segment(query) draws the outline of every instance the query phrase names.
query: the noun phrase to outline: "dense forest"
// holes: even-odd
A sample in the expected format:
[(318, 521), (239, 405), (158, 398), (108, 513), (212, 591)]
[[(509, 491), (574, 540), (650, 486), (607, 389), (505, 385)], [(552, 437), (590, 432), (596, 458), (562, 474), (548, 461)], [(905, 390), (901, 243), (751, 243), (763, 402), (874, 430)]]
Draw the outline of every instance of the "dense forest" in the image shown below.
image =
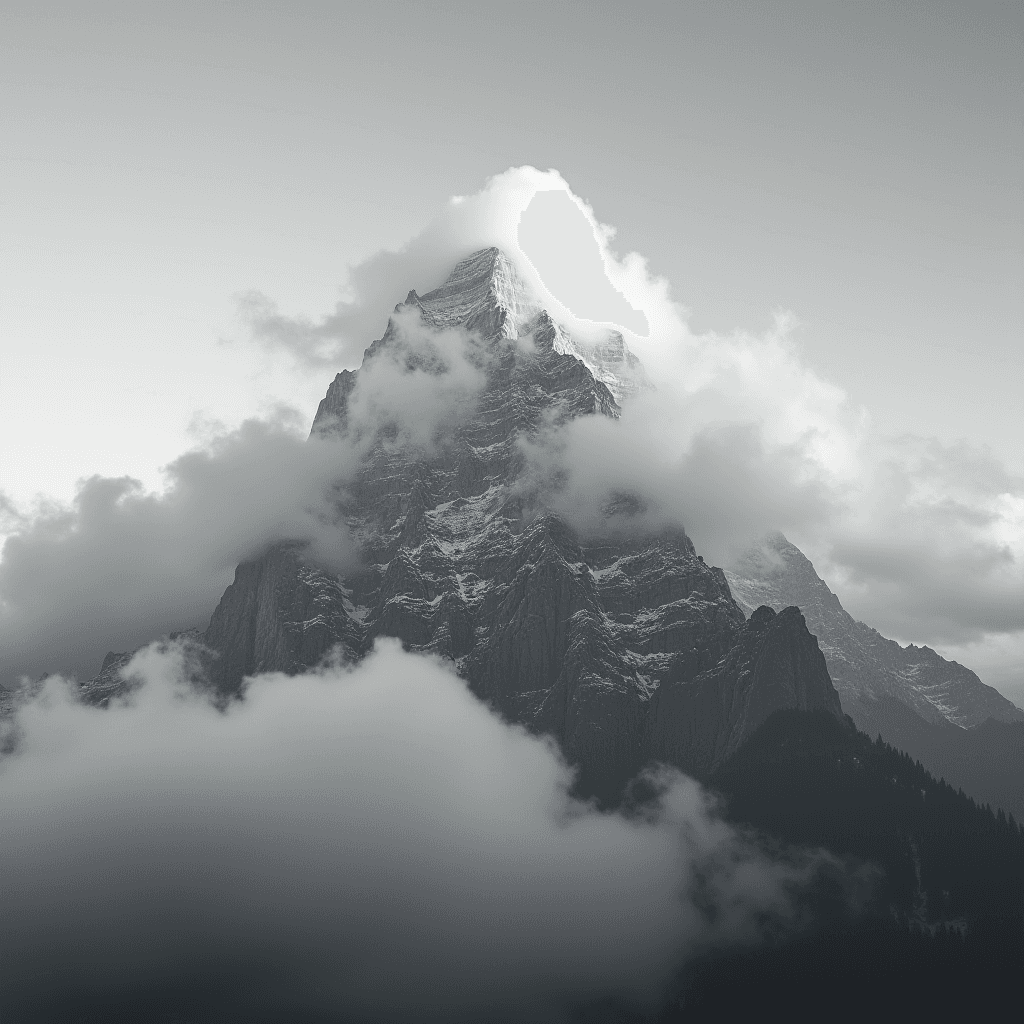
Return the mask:
[(708, 781), (722, 796), (728, 815), (735, 823), (755, 828), (770, 842), (828, 850), (843, 862), (847, 878), (858, 872), (871, 879), (867, 901), (856, 907), (838, 879), (825, 877), (809, 898), (815, 914), (803, 925), (750, 950), (715, 951), (685, 970), (663, 1020), (728, 1019), (730, 1013), (774, 1010), (793, 1020), (824, 1016), (852, 1019), (926, 1013), (941, 1020), (998, 1007), (1012, 1016), (1024, 1010), (1020, 969), (1024, 959), (1024, 831), (1011, 815), (982, 806), (929, 773), (907, 755), (825, 714), (779, 711)]

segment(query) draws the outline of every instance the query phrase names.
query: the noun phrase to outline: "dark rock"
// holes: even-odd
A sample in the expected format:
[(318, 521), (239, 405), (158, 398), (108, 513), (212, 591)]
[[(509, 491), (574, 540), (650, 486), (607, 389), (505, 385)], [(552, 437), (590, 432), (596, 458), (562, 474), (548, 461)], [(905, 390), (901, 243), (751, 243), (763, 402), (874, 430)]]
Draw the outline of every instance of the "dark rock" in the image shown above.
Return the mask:
[(237, 691), (244, 677), (258, 672), (279, 671), (293, 673), (315, 664), (337, 646), (349, 658), (357, 658), (367, 649), (361, 626), (346, 608), (347, 591), (331, 574), (302, 562), (294, 545), (280, 545), (258, 560), (241, 564), (212, 617), (202, 640), (214, 655), (208, 671), (212, 683), (221, 694)]
[(775, 710), (825, 711), (842, 720), (839, 698), (831, 682), (825, 661), (798, 608), (790, 607), (777, 615), (769, 606), (757, 609), (737, 636), (735, 644), (719, 662), (689, 682), (665, 684), (656, 694), (649, 751), (651, 758), (679, 765), (703, 778), (736, 751)]

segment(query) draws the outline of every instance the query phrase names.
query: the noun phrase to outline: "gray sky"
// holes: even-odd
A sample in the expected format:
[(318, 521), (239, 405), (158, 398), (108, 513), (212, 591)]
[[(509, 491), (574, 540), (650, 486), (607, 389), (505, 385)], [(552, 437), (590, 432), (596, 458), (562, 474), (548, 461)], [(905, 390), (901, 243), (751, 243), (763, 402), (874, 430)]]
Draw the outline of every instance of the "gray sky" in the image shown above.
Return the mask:
[[(148, 484), (216, 420), (231, 425), (285, 400), (311, 416), (331, 374), (314, 373), (244, 343), (236, 297), (257, 288), (288, 314), (319, 316), (333, 308), (347, 269), (383, 247), (398, 247), (428, 223), (450, 194), (475, 194), (487, 177), (515, 164), (557, 168), (601, 220), (619, 229), (612, 248), (642, 253), (689, 311), (693, 331), (766, 330), (778, 309), (791, 310), (802, 324), (794, 336), (806, 364), (868, 410), (880, 433), (914, 433), (988, 446), (1009, 469), (1024, 470), (1018, 347), (1024, 334), (1024, 13), (1014, 4), (515, 4), (176, 4), (6, 4), (0, 19), (0, 432), (0, 490), (22, 503), (38, 492), (68, 499), (82, 476), (131, 474)], [(437, 282), (401, 281), (396, 300)]]

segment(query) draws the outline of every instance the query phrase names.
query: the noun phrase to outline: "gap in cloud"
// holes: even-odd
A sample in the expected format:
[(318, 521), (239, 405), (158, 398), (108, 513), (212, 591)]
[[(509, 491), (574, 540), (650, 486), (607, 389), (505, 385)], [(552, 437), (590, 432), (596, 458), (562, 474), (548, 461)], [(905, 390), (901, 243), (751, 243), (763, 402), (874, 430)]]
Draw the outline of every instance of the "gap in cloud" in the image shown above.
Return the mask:
[(593, 226), (568, 192), (559, 189), (537, 192), (521, 215), (518, 230), (518, 246), (533, 265), (547, 289), (579, 318), (601, 323), (608, 322), (617, 324), (643, 336), (649, 332), (645, 315), (633, 307), (608, 279)]

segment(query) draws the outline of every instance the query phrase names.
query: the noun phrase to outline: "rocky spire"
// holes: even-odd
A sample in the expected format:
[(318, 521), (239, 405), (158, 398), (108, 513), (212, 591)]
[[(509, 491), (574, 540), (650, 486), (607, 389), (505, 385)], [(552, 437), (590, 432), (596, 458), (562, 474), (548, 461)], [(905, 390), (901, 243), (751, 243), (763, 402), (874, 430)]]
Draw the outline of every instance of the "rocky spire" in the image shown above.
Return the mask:
[(425, 323), (436, 328), (461, 327), (488, 337), (503, 336), (513, 340), (523, 333), (529, 320), (540, 312), (540, 306), (506, 254), (495, 246), (473, 253), (459, 262), (442, 285), (417, 300)]

